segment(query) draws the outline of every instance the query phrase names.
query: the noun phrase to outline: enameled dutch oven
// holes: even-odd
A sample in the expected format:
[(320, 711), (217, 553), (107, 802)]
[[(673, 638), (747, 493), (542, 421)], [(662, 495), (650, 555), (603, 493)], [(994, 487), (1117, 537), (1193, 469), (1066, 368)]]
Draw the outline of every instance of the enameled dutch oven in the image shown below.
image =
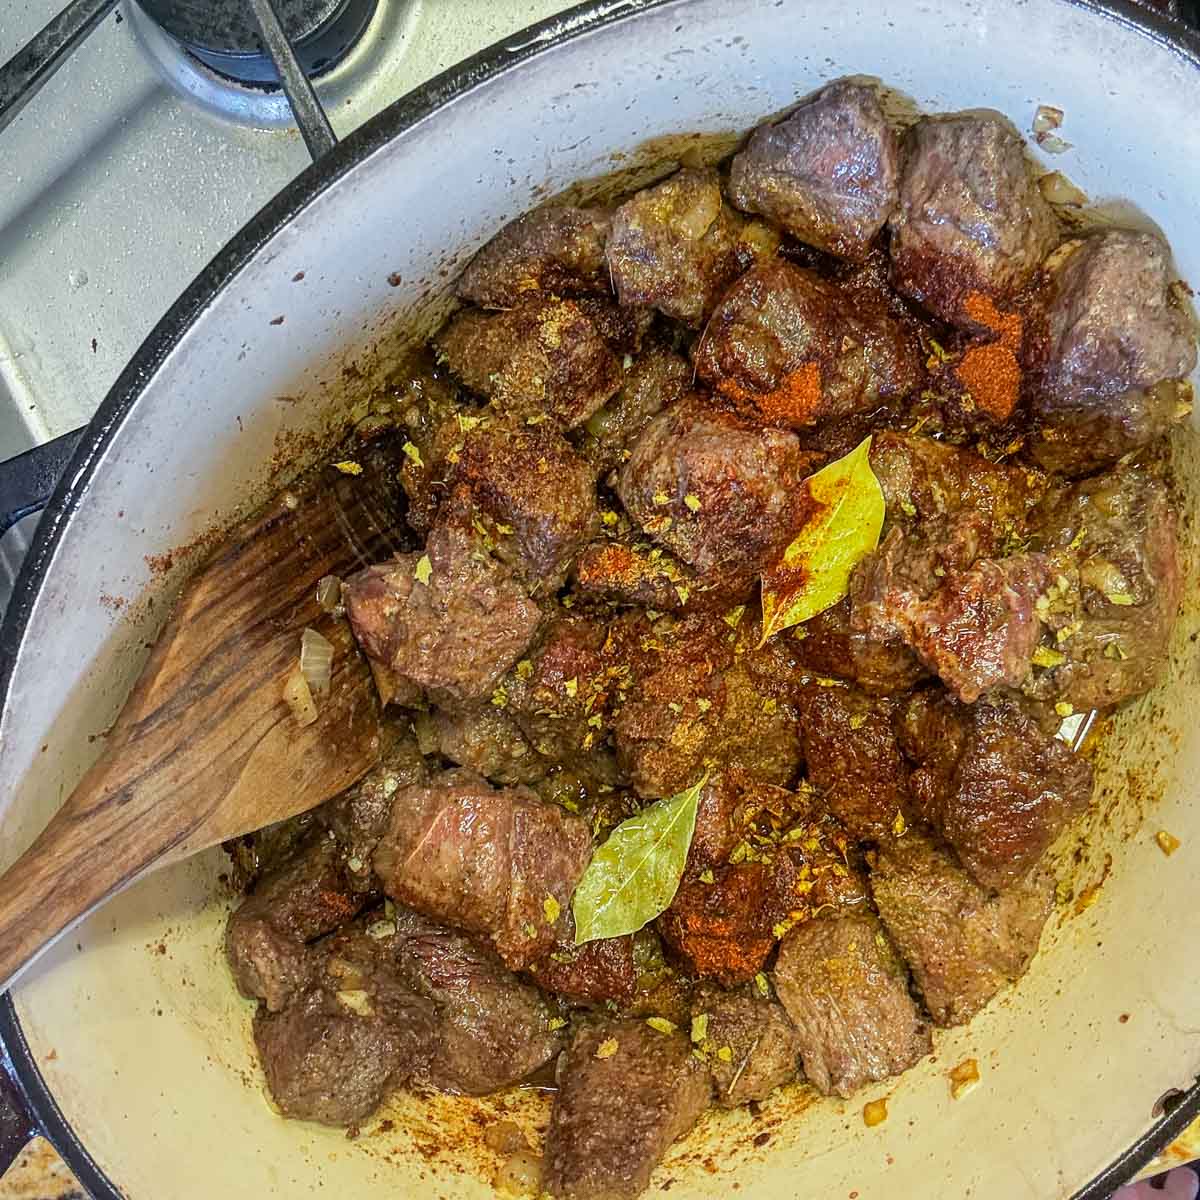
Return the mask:
[[(88, 429), (48, 509), (4, 623), (0, 653), (0, 868), (23, 850), (83, 772), (139, 669), (195, 545), (263, 496), (281, 449), (313, 455), (332, 408), (351, 399), (345, 364), (368, 376), (389, 330), (435, 320), (457, 269), (505, 221), (574, 181), (678, 152), (677, 133), (740, 131), (835, 76), (877, 75), (926, 110), (994, 106), (1027, 130), (1039, 102), (1063, 108), (1070, 151), (1052, 161), (1097, 201), (1116, 198), (1162, 227), (1184, 278), (1200, 278), (1200, 37), (1117, 0), (627, 0), (587, 4), (478, 56), (392, 106), (283, 191), (211, 264), (144, 344)], [(1028, 976), (966, 1027), (939, 1034), (932, 1058), (843, 1105), (792, 1088), (751, 1113), (714, 1113), (668, 1156), (653, 1188), (671, 1182), (672, 1200), (740, 1194), (752, 1198), (912, 1196), (1026, 1198), (1106, 1196), (1200, 1110), (1200, 781), (1195, 519), (1200, 492), (1200, 453), (1181, 435), (1175, 457), (1188, 512), (1184, 523), (1189, 588), (1168, 680), (1120, 715), (1102, 753), (1096, 811), (1074, 847), (1065, 896)], [(535, 1121), (544, 1098), (399, 1100), (352, 1141), (336, 1131), (280, 1119), (265, 1101), (249, 1034), (251, 1007), (237, 996), (219, 948), (230, 897), (219, 881), (223, 856), (216, 852), (142, 880), (59, 942), (2, 1002), (0, 1024), (22, 1100), (94, 1195), (142, 1200), (327, 1196), (488, 1196), (492, 1157), (479, 1138), (480, 1119), (507, 1107)], [(977, 1060), (980, 1083), (955, 1100), (947, 1073), (965, 1058)], [(886, 1095), (889, 1119), (868, 1129), (862, 1104)], [(1160, 828), (1183, 842), (1169, 859), (1154, 842)]]

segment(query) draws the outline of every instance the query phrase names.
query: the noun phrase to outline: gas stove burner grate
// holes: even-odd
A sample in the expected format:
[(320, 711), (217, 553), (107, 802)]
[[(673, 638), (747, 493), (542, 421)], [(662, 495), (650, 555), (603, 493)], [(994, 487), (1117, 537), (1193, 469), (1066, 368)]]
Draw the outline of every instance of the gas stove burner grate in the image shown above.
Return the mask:
[[(239, 83), (278, 88), (280, 80), (271, 57), (264, 50), (247, 0), (137, 0), (143, 11), (185, 50), (216, 73)], [(275, 0), (274, 6), (302, 69), (309, 78), (319, 77), (342, 61), (367, 30), (379, 0)]]

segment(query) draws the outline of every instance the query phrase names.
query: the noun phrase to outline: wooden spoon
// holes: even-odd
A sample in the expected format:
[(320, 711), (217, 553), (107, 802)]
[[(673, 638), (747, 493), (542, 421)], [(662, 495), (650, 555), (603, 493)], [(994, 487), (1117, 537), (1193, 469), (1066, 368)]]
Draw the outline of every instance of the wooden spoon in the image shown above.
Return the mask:
[[(363, 453), (361, 475), (344, 474), (331, 467), (310, 476), (235, 530), (203, 568), (191, 578), (107, 740), (106, 749), (38, 839), (0, 880), (0, 991), (39, 952), (95, 907), (146, 871), (314, 807), (353, 785), (380, 757), (379, 704), (368, 663), (358, 652), (346, 621), (323, 612), (316, 601), (317, 583), (326, 574), (341, 577), (402, 547), (393, 543), (394, 532), (403, 527), (394, 504), (394, 460), (384, 446)], [(283, 697), (286, 678), (297, 667), (302, 631), (308, 626), (330, 639), (335, 648), (331, 686), (312, 723), (302, 727)]]

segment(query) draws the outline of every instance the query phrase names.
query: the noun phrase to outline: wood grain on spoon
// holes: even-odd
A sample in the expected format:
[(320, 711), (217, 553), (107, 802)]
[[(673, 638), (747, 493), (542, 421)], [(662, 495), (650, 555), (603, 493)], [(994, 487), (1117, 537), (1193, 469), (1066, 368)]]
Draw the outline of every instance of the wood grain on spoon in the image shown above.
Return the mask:
[[(209, 561), (189, 582), (109, 736), (105, 751), (35, 843), (0, 880), (0, 989), (48, 943), (104, 899), (149, 869), (319, 805), (353, 784), (380, 758), (379, 706), (372, 675), (344, 620), (321, 612), (316, 600), (317, 582), (327, 574), (342, 576), (387, 554), (397, 523), (385, 477), (392, 468), (383, 449), (364, 457), (364, 473), (354, 478), (327, 470), (285, 494), (233, 532)], [(296, 666), (304, 627), (323, 633), (335, 646), (331, 686), (313, 723), (302, 728), (283, 699), (285, 679)]]

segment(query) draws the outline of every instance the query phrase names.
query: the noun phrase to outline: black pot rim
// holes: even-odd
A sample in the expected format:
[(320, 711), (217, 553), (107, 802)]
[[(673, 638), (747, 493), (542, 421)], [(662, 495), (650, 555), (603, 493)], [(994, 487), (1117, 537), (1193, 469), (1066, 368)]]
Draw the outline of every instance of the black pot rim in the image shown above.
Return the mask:
[[(95, 413), (43, 514), (35, 541), (26, 558), (0, 628), (0, 710), (7, 699), (16, 658), (34, 603), (68, 519), (81, 505), (105, 448), (164, 360), (188, 330), (262, 246), (362, 160), (452, 100), (529, 60), (597, 29), (629, 19), (677, 0), (589, 0), (481, 51), (408, 93), (342, 140), (337, 147), (291, 182), (236, 234), (195, 279), (142, 344)], [(6, 1049), (31, 1116), (94, 1200), (125, 1200), (122, 1194), (86, 1150), (46, 1085), (26, 1039), (10, 994), (0, 995), (0, 1044)], [(1136, 1140), (1070, 1199), (1103, 1200), (1153, 1159), (1200, 1114), (1199, 1078)], [(1200, 33), (1131, 0), (1062, 0), (1068, 4), (1139, 31), (1182, 56), (1200, 72)]]

